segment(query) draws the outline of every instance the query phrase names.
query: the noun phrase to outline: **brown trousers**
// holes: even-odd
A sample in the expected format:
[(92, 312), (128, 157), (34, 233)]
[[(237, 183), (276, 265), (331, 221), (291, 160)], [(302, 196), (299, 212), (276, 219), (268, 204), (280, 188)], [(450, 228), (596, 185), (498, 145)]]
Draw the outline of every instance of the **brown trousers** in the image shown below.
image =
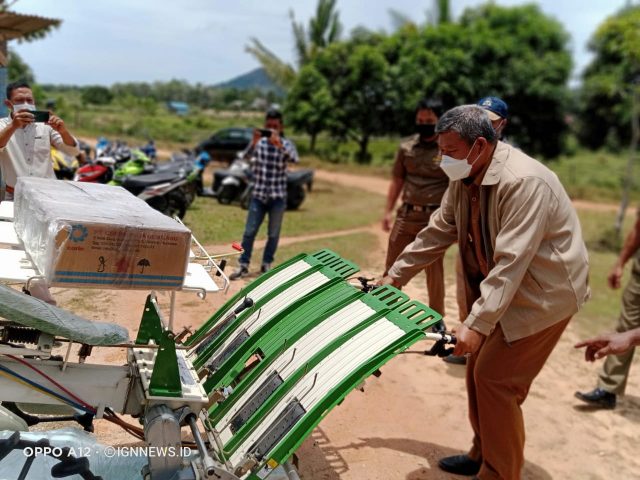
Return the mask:
[(528, 394), (531, 384), (541, 370), (570, 320), (567, 319), (540, 332), (510, 343), (505, 340), (500, 325), (486, 338), (478, 351), (468, 359), (466, 377), (469, 407), (469, 417), (474, 434), (473, 445), (469, 453), (470, 458), (483, 462), (477, 478), (484, 480), (520, 480), (524, 461), (525, 430), (521, 406)]
[[(390, 235), (388, 245), (384, 276), (407, 245), (414, 241), (417, 234), (428, 225), (429, 219), (435, 209), (429, 209), (423, 212), (411, 211), (406, 211), (402, 206), (397, 212), (397, 217)], [(444, 259), (441, 258), (425, 268), (427, 289), (429, 301), (429, 307), (444, 316), (445, 308)]]

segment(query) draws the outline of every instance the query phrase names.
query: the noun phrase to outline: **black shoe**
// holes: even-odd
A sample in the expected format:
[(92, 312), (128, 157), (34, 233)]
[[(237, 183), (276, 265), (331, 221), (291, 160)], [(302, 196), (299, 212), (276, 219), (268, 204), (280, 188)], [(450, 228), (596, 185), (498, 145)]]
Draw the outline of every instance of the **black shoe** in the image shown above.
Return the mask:
[(610, 409), (614, 409), (616, 405), (616, 401), (617, 397), (616, 394), (608, 392), (600, 388), (597, 388), (589, 392), (584, 393), (580, 392), (576, 392), (575, 397), (593, 406), (600, 408)]
[(460, 475), (471, 476), (476, 475), (479, 471), (481, 466), (481, 462), (471, 459), (468, 455), (464, 454), (465, 455), (457, 455), (441, 458), (438, 462), (439, 468), (447, 472)]
[(271, 271), (271, 264), (269, 264), (263, 263), (261, 267), (261, 273), (267, 273), (270, 269)]
[(240, 265), (237, 270), (236, 270), (232, 273), (229, 275), (229, 279), (233, 281), (247, 276), (249, 274), (248, 267), (245, 265)]
[(448, 363), (451, 364), (462, 365), (466, 365), (467, 361), (467, 357), (464, 355), (455, 355), (451, 354), (443, 358), (443, 361)]

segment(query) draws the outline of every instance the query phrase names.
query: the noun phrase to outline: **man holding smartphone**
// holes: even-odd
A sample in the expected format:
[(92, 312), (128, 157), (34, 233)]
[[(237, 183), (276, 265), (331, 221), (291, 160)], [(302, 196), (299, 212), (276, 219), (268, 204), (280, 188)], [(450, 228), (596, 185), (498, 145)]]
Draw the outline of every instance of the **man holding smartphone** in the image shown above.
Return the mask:
[(245, 151), (243, 156), (252, 158), (251, 166), (253, 176), (251, 199), (242, 242), (243, 252), (239, 261), (239, 268), (230, 275), (229, 279), (234, 280), (247, 276), (249, 272), (249, 265), (256, 236), (265, 216), (269, 215), (268, 226), (268, 237), (262, 260), (261, 273), (267, 272), (273, 262), (279, 239), (280, 231), (286, 206), (287, 188), (287, 169), (288, 163), (298, 163), (298, 155), (294, 144), (288, 139), (283, 136), (283, 123), (282, 114), (274, 109), (270, 109), (266, 114), (264, 129), (255, 129), (252, 141)]
[(62, 119), (46, 111), (36, 111), (33, 93), (30, 86), (23, 82), (15, 82), (7, 85), (5, 105), (11, 110), (10, 116), (0, 119), (0, 170), (5, 183), (4, 200), (12, 200), (15, 186), (18, 176), (29, 176), (43, 178), (56, 178), (53, 169), (51, 155), (51, 145), (74, 158), (79, 153), (78, 142), (67, 130)]

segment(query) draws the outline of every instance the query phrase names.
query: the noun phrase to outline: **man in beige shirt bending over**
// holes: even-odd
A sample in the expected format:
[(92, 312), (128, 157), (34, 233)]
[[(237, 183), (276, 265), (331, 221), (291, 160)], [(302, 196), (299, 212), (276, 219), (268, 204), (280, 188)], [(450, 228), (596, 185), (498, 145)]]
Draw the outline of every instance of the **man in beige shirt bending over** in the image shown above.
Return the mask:
[(539, 373), (570, 319), (589, 297), (588, 276), (588, 258), (576, 212), (556, 175), (536, 160), (498, 140), (485, 110), (475, 104), (452, 108), (439, 119), (436, 130), (442, 155), (441, 167), (452, 180), (439, 208), (432, 216), (429, 224), (401, 254), (381, 283), (403, 286), (417, 273), (440, 258), (451, 244), (457, 241), (460, 247), (467, 304), (471, 306), (470, 312), (458, 331), (454, 355), (469, 355), (466, 378), (470, 421), (475, 436), (469, 453), (440, 459), (439, 465), (444, 471), (486, 479), (518, 480), (522, 474), (525, 433), (521, 406), (535, 377)]
[(13, 192), (18, 176), (30, 176), (42, 178), (55, 178), (51, 156), (51, 145), (67, 154), (74, 157), (79, 153), (78, 142), (67, 130), (62, 119), (52, 114), (47, 122), (35, 122), (33, 111), (36, 110), (33, 93), (29, 85), (22, 82), (15, 82), (7, 85), (5, 105), (11, 110), (10, 117), (0, 118), (0, 168), (5, 184), (5, 200), (13, 200)]

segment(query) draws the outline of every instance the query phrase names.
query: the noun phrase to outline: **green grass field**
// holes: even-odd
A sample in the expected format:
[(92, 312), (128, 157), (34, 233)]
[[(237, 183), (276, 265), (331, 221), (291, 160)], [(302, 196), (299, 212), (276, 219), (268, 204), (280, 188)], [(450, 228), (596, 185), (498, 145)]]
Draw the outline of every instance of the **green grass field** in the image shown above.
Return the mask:
[[(325, 182), (317, 181), (299, 210), (286, 212), (281, 233), (282, 237), (297, 237), (325, 232), (344, 230), (367, 226), (381, 218), (385, 197)], [(193, 231), (195, 236), (204, 244), (217, 244), (241, 240), (247, 213), (237, 205), (220, 205), (215, 199), (199, 197), (185, 215), (185, 222)], [(264, 238), (266, 234), (266, 221), (257, 237)]]

